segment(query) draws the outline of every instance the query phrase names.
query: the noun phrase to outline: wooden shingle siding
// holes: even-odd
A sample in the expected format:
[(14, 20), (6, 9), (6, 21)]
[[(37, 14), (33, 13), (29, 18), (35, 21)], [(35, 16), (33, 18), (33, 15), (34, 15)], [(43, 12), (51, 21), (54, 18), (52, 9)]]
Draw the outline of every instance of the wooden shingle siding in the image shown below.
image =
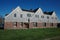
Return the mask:
[[(58, 20), (56, 15), (55, 12), (45, 12), (46, 14), (45, 15), (41, 8), (35, 9), (37, 10), (31, 10), (33, 11), (29, 10), (31, 11), (26, 10), (22, 10), (19, 6), (9, 14), (6, 16), (5, 17), (5, 21), (4, 19), (5, 24), (4, 25), (4, 29), (14, 29), (27, 28), (45, 28), (56, 27), (57, 25)], [(47, 13), (52, 13), (49, 15), (50, 14), (46, 15)], [(14, 27), (14, 21), (16, 23)], [(51, 23), (53, 23), (53, 27), (52, 24)], [(52, 18), (53, 16), (53, 20)], [(34, 24), (35, 23), (37, 24)], [(34, 27), (34, 25), (35, 25), (35, 26)]]

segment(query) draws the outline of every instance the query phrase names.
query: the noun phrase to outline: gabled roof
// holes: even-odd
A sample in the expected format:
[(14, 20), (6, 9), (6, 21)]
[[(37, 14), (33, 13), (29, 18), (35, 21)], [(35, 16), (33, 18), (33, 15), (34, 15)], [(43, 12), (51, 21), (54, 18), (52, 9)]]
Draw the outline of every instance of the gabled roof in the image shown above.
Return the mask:
[[(34, 12), (34, 13), (40, 8), (32, 9), (34, 10), (30, 9), (31, 10), (22, 9), (18, 6), (15, 10), (20, 10), (28, 12)], [(53, 13), (53, 11), (49, 12), (43, 12), (43, 14), (50, 15), (54, 14)], [(40, 10), (39, 9), (39, 11), (40, 11)]]

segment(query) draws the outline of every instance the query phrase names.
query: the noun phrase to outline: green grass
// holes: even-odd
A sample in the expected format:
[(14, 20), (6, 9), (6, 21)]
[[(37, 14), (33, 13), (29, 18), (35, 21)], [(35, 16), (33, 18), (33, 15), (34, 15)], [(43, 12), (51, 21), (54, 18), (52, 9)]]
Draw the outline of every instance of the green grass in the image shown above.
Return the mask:
[(18, 29), (14, 30), (0, 30), (0, 40), (42, 40), (47, 38), (51, 38), (56, 36), (60, 36), (60, 28), (41, 28), (39, 29), (22, 29), (16, 30)]

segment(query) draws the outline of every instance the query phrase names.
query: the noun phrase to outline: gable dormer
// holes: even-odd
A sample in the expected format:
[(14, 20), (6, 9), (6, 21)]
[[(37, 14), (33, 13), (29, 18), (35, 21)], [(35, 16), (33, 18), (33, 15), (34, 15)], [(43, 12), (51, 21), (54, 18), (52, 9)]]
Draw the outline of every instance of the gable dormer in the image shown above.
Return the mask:
[(22, 11), (20, 7), (18, 5), (17, 8), (14, 10), (19, 12)]
[(43, 15), (43, 12), (41, 8), (37, 8), (39, 9), (34, 13), (41, 13), (39, 14)]
[(14, 12), (19, 12), (19, 13), (23, 11), (21, 9), (18, 5), (11, 13), (5, 16), (6, 17), (8, 17), (10, 15), (16, 13)]
[(53, 16), (55, 17), (56, 15), (55, 10), (52, 15)]

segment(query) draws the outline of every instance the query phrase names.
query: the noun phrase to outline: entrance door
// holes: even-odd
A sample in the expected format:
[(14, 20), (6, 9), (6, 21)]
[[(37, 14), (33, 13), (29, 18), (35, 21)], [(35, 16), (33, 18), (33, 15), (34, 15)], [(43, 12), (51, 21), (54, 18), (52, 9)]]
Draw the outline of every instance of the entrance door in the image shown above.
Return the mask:
[(27, 29), (28, 27), (29, 29), (29, 23), (24, 23)]

